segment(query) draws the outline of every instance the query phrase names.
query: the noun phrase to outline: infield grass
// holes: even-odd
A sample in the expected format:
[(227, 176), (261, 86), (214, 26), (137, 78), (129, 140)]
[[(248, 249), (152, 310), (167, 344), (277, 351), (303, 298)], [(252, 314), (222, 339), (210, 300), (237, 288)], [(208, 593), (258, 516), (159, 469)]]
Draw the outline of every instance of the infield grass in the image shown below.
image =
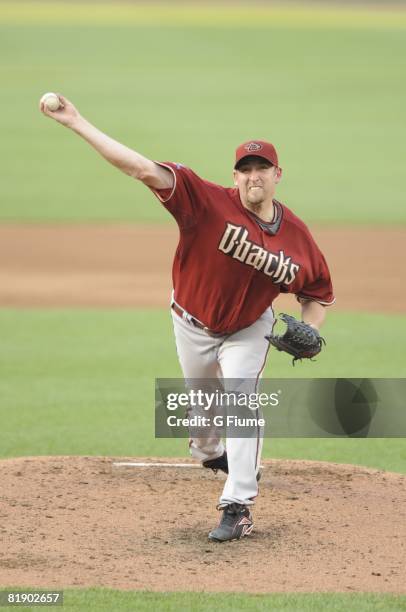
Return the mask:
[(406, 92), (404, 73), (406, 11), (398, 10), (326, 7), (272, 8), (253, 5), (249, 7), (167, 7), (125, 4), (36, 3), (0, 3), (0, 72), (2, 81), (0, 157), (2, 168), (0, 220), (121, 220), (166, 222), (170, 217), (144, 187), (113, 169), (70, 132), (42, 116), (36, 107), (43, 91), (59, 90), (76, 103), (83, 114), (107, 133), (154, 159), (184, 162), (205, 178), (230, 186), (234, 147), (242, 141), (261, 137), (275, 142), (285, 174), (277, 195), (307, 221), (351, 223), (406, 223), (403, 176)]
[[(154, 378), (180, 377), (169, 313), (161, 310), (148, 311), (54, 310), (1, 310), (0, 315), (2, 338), (0, 350), (0, 366), (2, 374), (0, 385), (0, 457), (43, 455), (181, 456), (187, 455), (187, 440), (154, 439)], [(404, 347), (406, 343), (406, 317), (334, 313), (323, 328), (329, 344), (316, 363), (301, 363), (293, 369), (288, 355), (272, 352), (265, 372), (266, 377), (405, 377)], [(404, 439), (267, 439), (264, 445), (264, 457), (301, 458), (359, 464), (406, 473), (406, 445)], [(371, 334), (371, 329), (386, 330), (379, 338)]]

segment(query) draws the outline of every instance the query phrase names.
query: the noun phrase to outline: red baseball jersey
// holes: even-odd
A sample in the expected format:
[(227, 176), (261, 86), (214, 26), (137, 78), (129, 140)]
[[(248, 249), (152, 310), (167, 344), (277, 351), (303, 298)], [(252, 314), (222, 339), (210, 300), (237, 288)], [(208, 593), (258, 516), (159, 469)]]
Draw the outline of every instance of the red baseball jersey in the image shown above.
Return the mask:
[(158, 163), (171, 170), (174, 177), (173, 189), (152, 190), (178, 223), (180, 235), (179, 243), (175, 254), (172, 271), (175, 302), (215, 333), (232, 333), (253, 324), (273, 302), (280, 293), (292, 293), (299, 297), (308, 298), (327, 306), (335, 303), (328, 265), (305, 224), (284, 205), (275, 200), (275, 218), (271, 224), (266, 224), (242, 205), (237, 188), (227, 188), (202, 179), (190, 169), (180, 164), (170, 162)]

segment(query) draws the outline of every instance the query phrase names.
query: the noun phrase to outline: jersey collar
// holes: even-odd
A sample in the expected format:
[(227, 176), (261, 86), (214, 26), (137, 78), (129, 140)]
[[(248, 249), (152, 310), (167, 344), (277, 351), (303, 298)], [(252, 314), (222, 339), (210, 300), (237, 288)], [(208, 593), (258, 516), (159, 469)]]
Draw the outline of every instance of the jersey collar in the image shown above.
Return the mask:
[(274, 219), (270, 222), (266, 222), (259, 217), (254, 213), (250, 211), (244, 207), (244, 209), (250, 217), (254, 219), (264, 232), (272, 236), (276, 235), (279, 231), (282, 222), (283, 216), (283, 209), (281, 203), (274, 199), (273, 198), (274, 210)]

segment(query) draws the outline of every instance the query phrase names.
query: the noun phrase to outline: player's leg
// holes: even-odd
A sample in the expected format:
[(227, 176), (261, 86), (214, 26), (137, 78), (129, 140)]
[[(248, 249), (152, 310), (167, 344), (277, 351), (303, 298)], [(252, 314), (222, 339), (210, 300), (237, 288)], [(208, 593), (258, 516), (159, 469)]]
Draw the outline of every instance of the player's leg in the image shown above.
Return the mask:
[[(217, 357), (218, 347), (222, 340), (212, 338), (208, 334), (185, 321), (172, 310), (172, 315), (177, 352), (182, 371), (188, 388), (193, 388), (195, 379), (217, 380), (220, 372)], [(215, 426), (211, 428), (205, 427), (205, 436), (191, 438), (189, 442), (190, 451), (193, 457), (201, 461), (215, 459), (223, 455), (225, 449), (223, 443), (217, 434)], [(188, 416), (192, 418), (193, 412), (188, 410)], [(206, 410), (205, 415), (210, 415)]]
[[(272, 309), (268, 309), (254, 324), (228, 337), (219, 349), (218, 356), (226, 389), (241, 391), (247, 394), (257, 392), (258, 380), (265, 365), (269, 344), (265, 337), (272, 329), (274, 319)], [(227, 450), (229, 473), (223, 492), (220, 498), (220, 504), (236, 503), (250, 505), (258, 493), (258, 484), (256, 478), (259, 467), (263, 440), (262, 431), (256, 427), (253, 437), (241, 438), (227, 437)], [(259, 416), (258, 411), (253, 411), (251, 416)]]

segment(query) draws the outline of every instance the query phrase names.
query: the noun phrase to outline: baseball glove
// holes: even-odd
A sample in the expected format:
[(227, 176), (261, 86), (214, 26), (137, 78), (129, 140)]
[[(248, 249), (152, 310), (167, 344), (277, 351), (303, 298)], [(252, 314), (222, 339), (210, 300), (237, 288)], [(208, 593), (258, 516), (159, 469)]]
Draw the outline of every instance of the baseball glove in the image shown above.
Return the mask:
[(271, 334), (264, 337), (280, 351), (286, 352), (293, 356), (293, 366), (296, 360), (307, 359), (311, 359), (319, 354), (325, 341), (319, 334), (317, 330), (304, 322), (296, 319), (292, 316), (285, 314), (280, 314), (278, 317), (286, 323), (287, 329), (283, 335), (274, 335), (271, 331)]

